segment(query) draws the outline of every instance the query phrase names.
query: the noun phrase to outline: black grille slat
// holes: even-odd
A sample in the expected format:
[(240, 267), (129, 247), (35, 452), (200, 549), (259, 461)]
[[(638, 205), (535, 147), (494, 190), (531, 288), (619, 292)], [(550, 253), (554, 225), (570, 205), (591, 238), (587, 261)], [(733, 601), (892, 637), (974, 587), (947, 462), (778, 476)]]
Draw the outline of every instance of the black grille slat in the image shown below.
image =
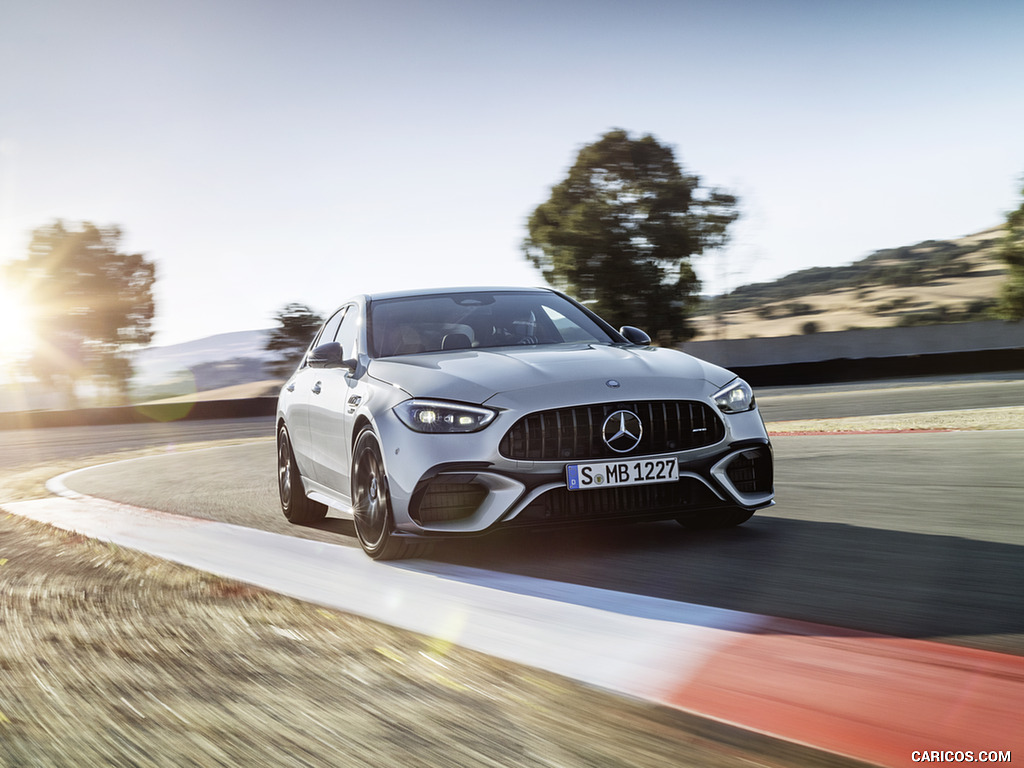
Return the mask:
[[(513, 425), (502, 439), (498, 450), (507, 458), (522, 460), (578, 460), (615, 458), (625, 455), (645, 455), (697, 448), (718, 443), (724, 436), (724, 427), (721, 420), (709, 405), (695, 401), (624, 401), (543, 411), (525, 416)], [(639, 416), (644, 426), (644, 434), (638, 446), (627, 454), (615, 453), (604, 443), (601, 432), (605, 419), (617, 410), (630, 410)]]
[(658, 430), (660, 426), (664, 426), (664, 423), (659, 421), (656, 417), (654, 407), (656, 403), (646, 403), (645, 412), (637, 414), (643, 419), (646, 428), (649, 432), (649, 436), (653, 445), (665, 444), (664, 438), (658, 435)]
[[(594, 409), (589, 408), (584, 409), (586, 410), (588, 421), (588, 437), (586, 445), (589, 446), (593, 446), (595, 442)], [(587, 448), (588, 453), (592, 452), (591, 448)]]
[(514, 525), (532, 525), (546, 523), (607, 520), (638, 517), (667, 517), (684, 514), (688, 511), (724, 506), (705, 485), (691, 478), (682, 478), (674, 483), (580, 491), (570, 491), (563, 488), (551, 490), (532, 502), (510, 522)]
[[(669, 438), (669, 402), (662, 402), (662, 418), (665, 423), (665, 440), (668, 444)], [(676, 401), (673, 405), (673, 410), (677, 415), (677, 420), (678, 422), (679, 407), (679, 403)]]
[(735, 458), (729, 465), (726, 470), (728, 477), (735, 487), (742, 493), (767, 493), (773, 490), (773, 464), (771, 451), (767, 448), (761, 448), (744, 452)]
[(488, 495), (487, 488), (472, 482), (474, 475), (458, 475), (447, 478), (440, 478), (433, 481), (428, 485), (413, 511), (413, 517), (422, 524), (463, 519), (472, 515)]

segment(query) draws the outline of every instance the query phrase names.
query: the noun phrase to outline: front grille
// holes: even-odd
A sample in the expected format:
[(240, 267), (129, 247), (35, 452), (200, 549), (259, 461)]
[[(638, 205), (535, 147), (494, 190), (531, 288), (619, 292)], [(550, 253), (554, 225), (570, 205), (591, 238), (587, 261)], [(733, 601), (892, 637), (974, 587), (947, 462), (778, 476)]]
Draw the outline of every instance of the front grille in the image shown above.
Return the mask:
[(668, 517), (683, 514), (690, 510), (724, 505), (707, 486), (694, 478), (682, 477), (677, 482), (579, 491), (570, 491), (564, 488), (556, 488), (538, 497), (509, 522), (513, 525), (605, 520), (625, 518), (647, 518)]
[[(711, 406), (695, 401), (631, 401), (573, 407), (537, 412), (521, 418), (506, 433), (499, 446), (500, 454), (508, 459), (550, 461), (616, 458), (623, 455), (646, 455), (698, 448), (717, 443), (724, 438), (724, 425)], [(603, 440), (602, 428), (607, 417), (618, 410), (633, 411), (643, 424), (643, 434), (638, 445), (626, 454), (615, 453)]]
[(773, 463), (771, 451), (766, 447), (762, 447), (745, 451), (734, 458), (726, 468), (726, 474), (739, 492), (748, 494), (759, 493), (770, 493), (773, 489)]
[(488, 495), (487, 489), (481, 485), (474, 483), (475, 475), (449, 475), (434, 479), (418, 494), (414, 498), (410, 512), (412, 517), (421, 524), (464, 519), (475, 513)]

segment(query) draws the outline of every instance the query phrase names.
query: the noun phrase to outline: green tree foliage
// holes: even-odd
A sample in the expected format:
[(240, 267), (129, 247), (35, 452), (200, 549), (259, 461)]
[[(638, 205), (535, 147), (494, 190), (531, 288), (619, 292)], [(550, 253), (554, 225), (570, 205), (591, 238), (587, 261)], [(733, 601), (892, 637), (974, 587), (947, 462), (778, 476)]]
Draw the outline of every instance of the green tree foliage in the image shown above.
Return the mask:
[(265, 347), (269, 351), (278, 353), (278, 360), (269, 366), (276, 375), (287, 376), (292, 372), (318, 330), (324, 318), (305, 304), (293, 302), (286, 305), (276, 313), (275, 318), (278, 325), (272, 330)]
[(73, 404), (76, 382), (87, 377), (110, 388), (125, 400), (132, 373), (130, 352), (152, 340), (151, 324), (156, 310), (152, 290), (155, 279), (155, 264), (141, 255), (120, 252), (121, 229), (116, 226), (98, 227), (86, 221), (74, 227), (57, 220), (34, 230), (26, 258), (12, 262), (6, 267), (6, 277), (20, 289), (33, 310), (32, 320), (39, 343), (30, 365), (35, 376), (65, 390)]
[(998, 316), (1006, 320), (1018, 321), (1024, 318), (1024, 187), (1021, 188), (1022, 202), (1018, 208), (1007, 215), (1007, 230), (1000, 246), (999, 255), (1008, 265), (1008, 279), (1003, 287), (997, 309)]
[(726, 243), (728, 226), (738, 217), (736, 197), (720, 190), (701, 188), (699, 177), (682, 173), (672, 150), (648, 134), (636, 140), (622, 130), (613, 130), (581, 149), (567, 177), (552, 189), (549, 199), (537, 207), (528, 220), (528, 235), (523, 244), (525, 256), (540, 269), (548, 283), (588, 303), (613, 325), (636, 324), (664, 342), (682, 341), (694, 335), (687, 321), (692, 296), (700, 287), (692, 267), (691, 258)]

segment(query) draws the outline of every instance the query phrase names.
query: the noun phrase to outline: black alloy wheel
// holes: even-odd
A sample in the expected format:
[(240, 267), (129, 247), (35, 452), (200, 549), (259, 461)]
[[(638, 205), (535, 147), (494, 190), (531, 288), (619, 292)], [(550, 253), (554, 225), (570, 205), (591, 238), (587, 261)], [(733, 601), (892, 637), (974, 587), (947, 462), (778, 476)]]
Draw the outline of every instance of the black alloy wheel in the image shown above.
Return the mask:
[(279, 492), (282, 510), (289, 522), (296, 524), (308, 524), (318, 522), (327, 515), (327, 506), (311, 500), (306, 496), (301, 476), (298, 471), (287, 427), (282, 424), (279, 430), (277, 443), (278, 453), (278, 478)]
[(360, 544), (367, 555), (376, 560), (400, 559), (420, 555), (426, 547), (421, 541), (404, 539), (394, 535), (394, 524), (387, 475), (378, 438), (370, 428), (366, 428), (358, 435), (353, 453), (352, 482), (353, 513), (355, 530)]

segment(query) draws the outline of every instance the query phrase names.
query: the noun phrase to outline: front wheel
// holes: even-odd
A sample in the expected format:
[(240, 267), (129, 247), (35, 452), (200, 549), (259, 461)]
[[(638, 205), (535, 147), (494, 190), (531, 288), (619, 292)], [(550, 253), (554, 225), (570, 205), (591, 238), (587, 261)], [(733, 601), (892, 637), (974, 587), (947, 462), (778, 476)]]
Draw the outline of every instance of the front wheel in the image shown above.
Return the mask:
[(422, 553), (425, 545), (420, 542), (401, 538), (394, 535), (394, 523), (387, 475), (378, 439), (371, 429), (366, 428), (359, 435), (354, 446), (352, 472), (352, 492), (354, 525), (358, 540), (365, 553), (375, 560), (399, 559), (416, 556)]
[(744, 523), (753, 516), (754, 511), (736, 507), (723, 509), (712, 510), (695, 515), (676, 518), (677, 522), (685, 528), (692, 530), (712, 530), (729, 528), (738, 526)]

